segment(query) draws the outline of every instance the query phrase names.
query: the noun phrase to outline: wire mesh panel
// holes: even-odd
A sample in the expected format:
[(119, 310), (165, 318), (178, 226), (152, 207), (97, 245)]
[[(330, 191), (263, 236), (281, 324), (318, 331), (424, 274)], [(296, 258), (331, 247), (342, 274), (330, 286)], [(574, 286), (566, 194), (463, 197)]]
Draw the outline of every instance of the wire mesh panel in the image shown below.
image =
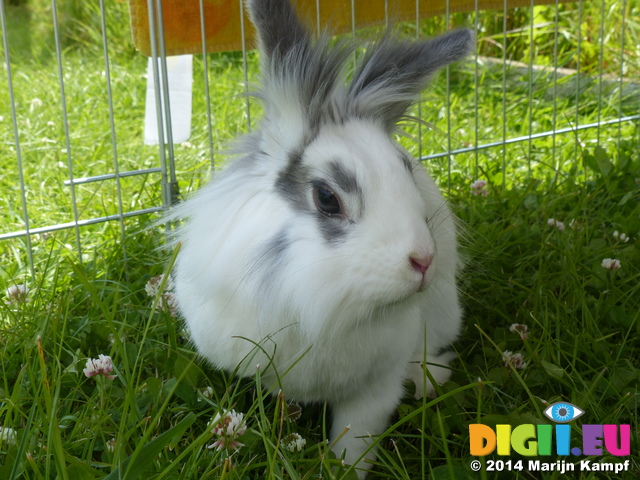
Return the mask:
[[(158, 213), (208, 178), (211, 168), (226, 157), (217, 154), (229, 140), (250, 129), (260, 114), (261, 105), (247, 95), (257, 74), (257, 58), (251, 49), (250, 29), (240, 1), (230, 2), (225, 18), (238, 24), (238, 51), (212, 52), (208, 34), (218, 26), (211, 19), (211, 4), (205, 0), (181, 3), (192, 3), (191, 34), (199, 44), (194, 61), (192, 133), (189, 141), (174, 145), (171, 122), (157, 115), (159, 146), (144, 144), (143, 132), (148, 60), (132, 46), (128, 4), (114, 0), (87, 2), (31, 0), (0, 0), (3, 68), (0, 77), (0, 254), (6, 277), (33, 274), (50, 241), (61, 243), (76, 257), (85, 258), (107, 237), (125, 239), (129, 230), (142, 228), (135, 218)], [(539, 181), (588, 180), (591, 170), (607, 168), (612, 159), (623, 159), (639, 150), (640, 90), (639, 3), (635, 0), (587, 2), (533, 2), (515, 8), (506, 0), (481, 9), (482, 2), (449, 2), (434, 16), (424, 14), (425, 1), (379, 1), (376, 6), (382, 13), (378, 26), (359, 28), (363, 2), (343, 2), (346, 16), (338, 22), (329, 4), (316, 0), (297, 3), (314, 30), (323, 30), (325, 15), (344, 26), (343, 35), (368, 35), (393, 22), (404, 36), (416, 38), (432, 35), (457, 26), (476, 30), (477, 52), (469, 61), (450, 67), (433, 82), (412, 114), (422, 121), (405, 123), (408, 136), (399, 139), (410, 152), (424, 160), (441, 183), (451, 191), (469, 189), (475, 179), (510, 188), (531, 178)], [(175, 21), (174, 3), (149, 0), (144, 2), (151, 58), (151, 75), (157, 112), (169, 104), (170, 88), (167, 75), (165, 23)]]
[(125, 11), (108, 10), (104, 2), (87, 4), (29, 1), (11, 5), (1, 2), (5, 80), (2, 84), (2, 150), (4, 175), (1, 181), (2, 216), (0, 234), (5, 254), (12, 260), (3, 265), (27, 265), (34, 272), (34, 252), (41, 253), (45, 240), (52, 237), (66, 245), (77, 257), (87, 253), (98, 244), (102, 235), (113, 228), (123, 238), (125, 233), (124, 218), (161, 210), (156, 189), (148, 175), (158, 172), (157, 148), (151, 149), (130, 140), (140, 126), (135, 112), (142, 103), (140, 77), (145, 73), (135, 66), (135, 57), (131, 56), (126, 66), (112, 60), (127, 51), (126, 43), (109, 42), (110, 34), (126, 25)]

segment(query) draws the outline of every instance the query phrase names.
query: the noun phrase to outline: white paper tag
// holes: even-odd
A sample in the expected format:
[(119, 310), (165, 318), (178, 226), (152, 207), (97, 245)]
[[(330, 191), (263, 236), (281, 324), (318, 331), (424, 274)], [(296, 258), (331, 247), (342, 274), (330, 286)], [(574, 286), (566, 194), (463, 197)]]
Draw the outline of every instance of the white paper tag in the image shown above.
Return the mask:
[[(167, 73), (169, 89), (169, 101), (173, 142), (178, 143), (185, 142), (190, 137), (192, 105), (192, 55), (183, 55), (167, 57)], [(145, 145), (155, 145), (159, 143), (158, 120), (157, 116), (155, 87), (154, 83), (152, 58), (148, 58), (145, 118)], [(160, 95), (161, 99), (165, 142), (167, 141), (167, 121), (162, 90), (162, 77), (160, 59), (158, 59), (158, 70), (160, 77)]]

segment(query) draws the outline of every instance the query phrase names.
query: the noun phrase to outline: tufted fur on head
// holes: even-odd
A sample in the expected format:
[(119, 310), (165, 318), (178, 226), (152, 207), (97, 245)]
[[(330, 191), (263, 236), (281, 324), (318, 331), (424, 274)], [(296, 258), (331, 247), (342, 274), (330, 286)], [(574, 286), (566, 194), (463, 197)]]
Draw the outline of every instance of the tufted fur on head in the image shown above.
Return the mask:
[(357, 66), (352, 78), (347, 85), (344, 81), (345, 64), (353, 51), (359, 46), (355, 41), (342, 39), (331, 46), (330, 38), (326, 33), (314, 41), (299, 20), (292, 5), (286, 1), (250, 1), (250, 16), (256, 26), (262, 62), (262, 98), (266, 105), (267, 114), (265, 125), (276, 123), (290, 125), (304, 143), (324, 122), (342, 123), (351, 118), (366, 118), (379, 124), (387, 131), (392, 131), (436, 71), (450, 63), (460, 60), (470, 53), (473, 43), (473, 33), (468, 30), (455, 30), (436, 38), (417, 42), (411, 42), (399, 39), (389, 32), (377, 43), (370, 45), (363, 60)]

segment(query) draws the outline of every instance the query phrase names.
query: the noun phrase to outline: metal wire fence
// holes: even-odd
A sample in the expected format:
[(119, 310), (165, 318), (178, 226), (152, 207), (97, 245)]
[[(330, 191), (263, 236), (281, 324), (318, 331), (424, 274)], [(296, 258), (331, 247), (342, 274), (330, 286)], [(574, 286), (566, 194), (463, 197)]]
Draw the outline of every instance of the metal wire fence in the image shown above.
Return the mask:
[[(58, 240), (82, 259), (99, 245), (95, 238), (116, 234), (124, 243), (132, 218), (159, 213), (179, 199), (179, 190), (188, 191), (203, 181), (219, 160), (218, 153), (226, 141), (251, 127), (261, 108), (251, 98), (237, 95), (247, 92), (258, 68), (254, 53), (249, 48), (242, 2), (236, 1), (232, 10), (240, 19), (242, 51), (229, 53), (208, 53), (206, 41), (205, 0), (197, 0), (201, 15), (193, 28), (199, 30), (203, 48), (194, 61), (193, 137), (180, 145), (174, 143), (169, 84), (163, 28), (154, 28), (166, 21), (161, 0), (147, 0), (151, 53), (151, 100), (155, 105), (158, 146), (144, 145), (143, 136), (146, 60), (130, 46), (127, 8), (114, 0), (101, 0), (78, 6), (74, 2), (34, 0), (17, 1), (17, 6), (0, 0), (3, 70), (0, 85), (0, 255), (12, 266), (9, 275), (35, 271), (42, 238), (65, 232)], [(478, 51), (469, 62), (447, 69), (413, 113), (425, 121), (408, 127), (412, 137), (407, 148), (425, 161), (449, 189), (462, 189), (478, 177), (507, 188), (526, 176), (555, 180), (580, 165), (586, 151), (614, 156), (640, 149), (638, 130), (640, 118), (639, 3), (633, 0), (537, 4), (533, 0), (525, 7), (512, 8), (507, 0), (490, 10), (481, 10), (477, 0), (467, 12), (453, 12), (448, 1), (442, 14), (421, 19), (421, 1), (415, 0), (415, 18), (400, 25), (405, 34), (419, 37), (463, 25), (476, 30)], [(319, 31), (323, 27), (320, 14), (323, 2), (317, 0), (307, 5)], [(384, 24), (395, 20), (393, 0), (384, 1)], [(356, 4), (350, 1), (351, 34), (357, 37)]]

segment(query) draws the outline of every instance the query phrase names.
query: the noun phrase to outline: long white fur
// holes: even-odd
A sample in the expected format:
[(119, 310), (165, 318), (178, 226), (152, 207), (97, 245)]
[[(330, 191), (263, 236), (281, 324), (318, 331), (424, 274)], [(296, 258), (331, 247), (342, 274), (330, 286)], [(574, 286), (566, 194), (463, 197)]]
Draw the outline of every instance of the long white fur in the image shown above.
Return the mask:
[[(304, 109), (292, 98), (280, 94), (276, 111), (271, 111), (251, 150), (188, 200), (172, 215), (189, 219), (178, 235), (182, 245), (175, 269), (176, 297), (197, 349), (218, 368), (253, 375), (257, 364), (264, 368), (263, 381), (268, 387), (278, 382), (274, 370), (282, 377), (280, 387), (288, 399), (304, 402), (329, 402), (333, 412), (332, 438), (337, 438), (347, 426), (351, 427), (334, 448), (350, 464), (358, 463), (360, 479), (370, 465), (362, 460), (373, 436), (382, 433), (403, 392), (403, 382), (409, 377), (416, 383), (417, 394), (434, 392), (419, 363), (425, 359), (444, 367), (428, 367), (438, 383), (447, 380), (453, 354), (437, 354), (457, 338), (462, 314), (458, 300), (455, 275), (458, 262), (455, 221), (436, 184), (417, 161), (409, 172), (400, 155), (408, 156), (381, 125), (370, 119), (349, 118), (342, 124), (324, 123), (304, 151), (302, 160), (314, 177), (325, 178), (332, 162), (343, 164), (355, 177), (362, 194), (363, 203), (354, 195), (341, 194), (350, 222), (344, 240), (329, 244), (319, 232), (316, 217), (299, 211), (275, 190), (279, 173), (288, 165), (290, 150), (300, 144), (304, 132)], [(281, 257), (270, 267), (266, 243), (285, 231), (287, 243)], [(410, 265), (410, 256), (435, 256), (424, 278)], [(306, 201), (312, 206), (312, 187), (308, 188)], [(373, 448), (365, 457), (374, 458)]]
[[(427, 360), (446, 364), (434, 354), (457, 338), (461, 316), (455, 283), (457, 259), (454, 218), (435, 184), (421, 167), (415, 167), (412, 179), (398, 158), (397, 148), (377, 126), (359, 120), (339, 128), (326, 128), (309, 148), (307, 161), (321, 172), (327, 159), (348, 158), (366, 198), (366, 211), (358, 226), (363, 231), (339, 247), (323, 245), (313, 218), (297, 217), (286, 202), (273, 192), (279, 158), (273, 153), (256, 161), (249, 179), (244, 170), (229, 170), (205, 187), (182, 207), (182, 215), (191, 218), (181, 235), (182, 249), (176, 266), (176, 289), (180, 307), (198, 349), (215, 365), (232, 372), (253, 351), (252, 363), (266, 366), (270, 359), (242, 337), (260, 342), (269, 337), (277, 346), (274, 364), (280, 374), (296, 362), (296, 366), (283, 378), (281, 386), (287, 397), (305, 402), (329, 401), (336, 411), (331, 435), (338, 436), (349, 423), (351, 429), (336, 448), (347, 450), (347, 462), (357, 461), (366, 446), (357, 436), (380, 433), (399, 398), (412, 361), (422, 361), (425, 347), (422, 341), (426, 326)], [(265, 298), (251, 274), (255, 251), (284, 228), (290, 228), (292, 239), (281, 283)], [(436, 258), (427, 273), (429, 286), (418, 293), (419, 279), (408, 263), (409, 253), (420, 250), (433, 252)], [(412, 377), (421, 393), (425, 377), (418, 364), (414, 364)], [(447, 369), (438, 369), (437, 380), (444, 381), (448, 375)], [(429, 231), (424, 218), (429, 218), (435, 230)], [(275, 381), (275, 376), (265, 376), (266, 383)], [(264, 348), (270, 351), (272, 343), (267, 341)]]

